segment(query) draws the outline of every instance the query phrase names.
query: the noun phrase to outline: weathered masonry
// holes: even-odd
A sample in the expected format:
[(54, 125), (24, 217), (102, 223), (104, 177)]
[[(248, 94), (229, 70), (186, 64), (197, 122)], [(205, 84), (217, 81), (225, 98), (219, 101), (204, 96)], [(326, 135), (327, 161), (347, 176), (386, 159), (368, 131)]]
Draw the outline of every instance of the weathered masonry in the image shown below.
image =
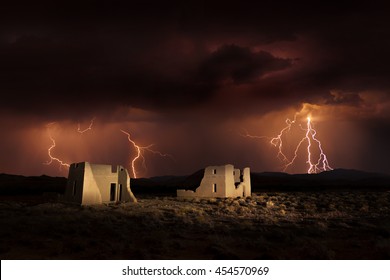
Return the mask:
[(71, 164), (64, 198), (65, 201), (82, 205), (90, 205), (106, 203), (123, 202), (135, 202), (137, 201), (130, 188), (130, 178), (126, 169), (121, 166), (115, 166), (99, 164), (93, 164), (85, 162)]
[(205, 169), (203, 178), (199, 187), (195, 191), (189, 190), (177, 190), (177, 197), (216, 197), (220, 198), (233, 197), (244, 197), (251, 196), (250, 168), (244, 168), (242, 172), (238, 169), (234, 169), (233, 165), (230, 164), (222, 166), (210, 166)]

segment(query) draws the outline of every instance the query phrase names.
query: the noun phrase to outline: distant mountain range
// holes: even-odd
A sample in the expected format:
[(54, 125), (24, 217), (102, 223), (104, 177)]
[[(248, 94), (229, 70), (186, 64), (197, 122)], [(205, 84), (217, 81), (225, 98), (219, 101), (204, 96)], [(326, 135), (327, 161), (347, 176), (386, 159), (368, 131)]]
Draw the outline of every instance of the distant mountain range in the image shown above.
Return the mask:
[(60, 193), (64, 192), (66, 186), (67, 178), (61, 177), (52, 177), (44, 175), (40, 176), (27, 176), (3, 174), (0, 174), (0, 195), (7, 195), (30, 194), (40, 194), (53, 192), (56, 193)]
[[(312, 190), (325, 191), (332, 190), (336, 191), (341, 190), (359, 189), (374, 190), (390, 190), (390, 175), (386, 174), (366, 172), (362, 171), (346, 169), (334, 169), (336, 170), (327, 171), (316, 174), (291, 174), (279, 172), (273, 172), (251, 173), (251, 181), (252, 191), (307, 191)], [(168, 192), (176, 193), (176, 189), (194, 190), (199, 186), (204, 174), (204, 168), (189, 176), (167, 176), (138, 179), (132, 179), (131, 187), (134, 192), (151, 192), (155, 193)]]
[[(314, 174), (290, 174), (278, 172), (273, 172), (251, 173), (251, 179), (252, 191), (256, 192), (265, 191), (331, 191), (354, 190), (390, 190), (390, 175), (386, 174), (374, 173), (345, 169), (335, 169), (335, 170)], [(33, 176), (28, 177), (16, 175), (0, 174), (0, 195), (35, 194), (39, 194), (51, 192), (58, 193), (64, 192), (67, 179), (63, 177)], [(131, 188), (135, 195), (140, 194), (147, 194), (162, 195), (175, 194), (177, 189), (187, 189), (194, 190), (199, 186), (204, 174), (204, 169), (202, 169), (188, 176), (160, 176), (156, 177), (131, 179)]]
[(251, 174), (252, 189), (269, 190), (278, 190), (282, 191), (301, 190), (303, 191), (312, 189), (317, 190), (351, 190), (355, 189), (376, 190), (381, 190), (390, 189), (390, 175), (386, 174), (367, 172), (357, 170), (345, 169), (334, 169), (336, 170), (327, 171), (315, 174), (292, 174), (268, 172)]

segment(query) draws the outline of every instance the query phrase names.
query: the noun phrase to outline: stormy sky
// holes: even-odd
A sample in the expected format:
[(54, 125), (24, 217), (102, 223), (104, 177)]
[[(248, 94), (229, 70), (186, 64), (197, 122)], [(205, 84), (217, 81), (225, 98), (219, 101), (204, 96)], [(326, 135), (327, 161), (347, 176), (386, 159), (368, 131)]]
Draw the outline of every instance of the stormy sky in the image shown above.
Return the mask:
[[(43, 163), (50, 161), (48, 150), (55, 140), (56, 146), (51, 149), (51, 155), (67, 163), (83, 161), (123, 165), (129, 168), (137, 152), (121, 130), (129, 132), (132, 140), (141, 146), (153, 145), (152, 150), (172, 155), (174, 159), (144, 150), (146, 167), (140, 160), (135, 164), (140, 177), (189, 174), (207, 166), (231, 163), (240, 168), (248, 166), (254, 171), (282, 171), (284, 163), (277, 157), (279, 150), (270, 143), (270, 138), (277, 136), (286, 125), (286, 119), (296, 117), (296, 124), (283, 138), (283, 150), (289, 158), (293, 157), (295, 147), (305, 133), (306, 120), (309, 115), (332, 168), (347, 168), (390, 173), (390, 131), (390, 20), (386, 6), (371, 1), (362, 5), (357, 2), (332, 4), (300, 1), (288, 4), (271, 1), (162, 1), (97, 1), (35, 2), (30, 4), (17, 3), (6, 5), (1, 9), (0, 46), (0, 173), (66, 176), (68, 171), (54, 160), (50, 166)], [(285, 172), (302, 173), (308, 170), (306, 148), (302, 147), (295, 162)], [(88, 128), (93, 118), (91, 129), (82, 134), (76, 131)], [(246, 133), (264, 138), (245, 138)]]

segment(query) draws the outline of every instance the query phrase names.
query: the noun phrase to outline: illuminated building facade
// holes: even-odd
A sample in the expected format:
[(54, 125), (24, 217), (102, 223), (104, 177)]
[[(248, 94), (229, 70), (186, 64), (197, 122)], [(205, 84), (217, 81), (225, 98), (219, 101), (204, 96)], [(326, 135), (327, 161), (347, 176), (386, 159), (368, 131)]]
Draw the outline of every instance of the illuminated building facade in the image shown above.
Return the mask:
[(227, 164), (229, 165), (217, 166), (210, 166), (205, 169), (203, 178), (199, 187), (195, 191), (189, 190), (177, 190), (177, 197), (214, 197), (218, 198), (235, 197), (244, 197), (251, 196), (250, 168), (245, 168), (241, 171), (240, 169), (235, 169), (233, 165)]
[(116, 166), (97, 164), (93, 164), (86, 162), (79, 163), (74, 163), (70, 165), (68, 179), (64, 199), (67, 202), (83, 205), (91, 205), (107, 203), (124, 202), (135, 202), (137, 201), (130, 188), (130, 178), (126, 169), (121, 166)]

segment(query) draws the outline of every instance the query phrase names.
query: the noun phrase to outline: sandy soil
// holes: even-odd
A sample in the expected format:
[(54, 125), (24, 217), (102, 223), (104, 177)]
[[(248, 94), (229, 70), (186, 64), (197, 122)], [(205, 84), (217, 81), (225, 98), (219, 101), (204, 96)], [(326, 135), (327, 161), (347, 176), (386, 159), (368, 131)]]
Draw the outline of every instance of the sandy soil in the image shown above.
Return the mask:
[(257, 193), (246, 199), (199, 199), (185, 200), (172, 197), (141, 197), (136, 205), (132, 203), (86, 207), (67, 205), (53, 201), (47, 202), (43, 199), (0, 198), (0, 259), (7, 259), (390, 259), (390, 192), (306, 192), (304, 193)]

